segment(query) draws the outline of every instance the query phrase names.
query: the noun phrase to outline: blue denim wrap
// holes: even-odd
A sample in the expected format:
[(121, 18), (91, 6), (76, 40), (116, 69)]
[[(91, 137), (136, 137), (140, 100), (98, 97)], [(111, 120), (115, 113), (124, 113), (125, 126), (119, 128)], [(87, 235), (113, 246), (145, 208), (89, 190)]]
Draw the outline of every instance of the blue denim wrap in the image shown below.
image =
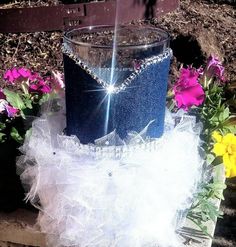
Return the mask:
[(109, 97), (106, 90), (101, 90), (102, 88), (95, 79), (64, 53), (64, 62), (66, 93), (66, 104), (67, 120), (66, 135), (76, 135), (83, 144), (92, 143), (97, 139), (114, 130), (122, 139), (126, 138), (128, 132), (134, 131), (139, 132), (153, 120), (148, 129), (147, 135), (151, 137), (160, 137), (164, 129), (164, 120), (168, 77), (170, 62), (170, 56), (157, 63), (150, 64), (134, 79), (129, 87), (119, 93), (110, 95), (110, 105), (108, 109), (108, 103)]

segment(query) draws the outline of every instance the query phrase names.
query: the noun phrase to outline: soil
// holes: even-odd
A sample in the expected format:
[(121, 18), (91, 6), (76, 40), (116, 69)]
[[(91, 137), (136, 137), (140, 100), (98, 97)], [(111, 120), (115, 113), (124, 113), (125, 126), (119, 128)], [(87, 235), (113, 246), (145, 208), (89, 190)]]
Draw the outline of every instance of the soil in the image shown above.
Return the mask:
[[(154, 32), (156, 31), (146, 29), (145, 26), (142, 30), (139, 26), (135, 28), (135, 26), (131, 25), (129, 27), (118, 29), (117, 31), (119, 34), (117, 38), (116, 37), (116, 42), (117, 46), (136, 46), (147, 45), (152, 44), (152, 43), (161, 41), (164, 37), (162, 38), (159, 32)], [(112, 48), (114, 40), (115, 35), (114, 34), (114, 30), (110, 31), (100, 31), (100, 30), (93, 32), (87, 30), (83, 35), (79, 35), (79, 32), (77, 35), (73, 34), (73, 40), (77, 42), (89, 43), (95, 46), (107, 46)]]
[[(171, 39), (171, 46), (174, 52), (174, 57), (171, 72), (171, 78), (175, 78), (178, 73), (178, 68), (182, 65), (192, 64), (196, 67), (206, 63), (207, 57), (211, 54), (217, 55), (223, 62), (226, 68), (228, 81), (236, 82), (236, 44), (235, 40), (236, 34), (236, 0), (181, 0), (180, 8), (160, 19), (153, 19), (152, 23), (165, 29), (170, 33)], [(42, 73), (48, 74), (53, 70), (63, 71), (62, 54), (61, 49), (62, 33), (58, 32), (40, 32), (29, 34), (0, 34), (0, 77), (8, 69), (14, 66), (26, 66)], [(218, 220), (215, 236), (212, 247), (236, 247), (236, 181), (229, 180), (230, 185), (225, 191), (225, 201), (223, 201), (221, 207), (224, 213), (224, 218)], [(55, 5), (60, 2), (56, 0), (41, 0), (7, 1), (5, 0), (5, 4), (0, 4), (0, 8), (7, 8), (29, 6)], [(76, 2), (74, 0), (63, 2)]]
[(185, 0), (181, 2), (179, 10), (169, 14), (162, 18), (159, 23), (167, 30), (170, 32), (171, 38), (171, 47), (173, 48), (175, 65), (172, 72), (176, 74), (174, 68), (178, 68), (181, 63), (187, 65), (192, 64), (197, 67), (205, 63), (207, 58), (212, 54), (219, 57), (224, 63), (227, 73), (227, 77), (231, 82), (236, 80), (236, 44), (235, 40), (236, 34), (236, 1), (230, 5), (228, 4), (215, 4), (211, 1), (195, 0), (196, 1), (189, 0)]

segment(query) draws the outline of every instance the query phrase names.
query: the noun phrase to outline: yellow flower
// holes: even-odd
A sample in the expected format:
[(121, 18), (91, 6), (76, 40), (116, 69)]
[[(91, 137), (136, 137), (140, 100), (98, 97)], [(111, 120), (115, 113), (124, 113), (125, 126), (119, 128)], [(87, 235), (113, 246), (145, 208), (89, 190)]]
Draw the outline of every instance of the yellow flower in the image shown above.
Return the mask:
[(214, 131), (212, 135), (213, 139), (217, 142), (221, 142), (222, 138), (222, 137), (219, 132), (215, 131)]
[(220, 135), (220, 133), (215, 131), (214, 133), (213, 131), (212, 137), (216, 142), (214, 145), (212, 152), (217, 156), (222, 156), (223, 158), (223, 163), (225, 167), (225, 171), (226, 175), (227, 178), (234, 177), (236, 176), (236, 137), (235, 135), (231, 133), (227, 134), (224, 136)]

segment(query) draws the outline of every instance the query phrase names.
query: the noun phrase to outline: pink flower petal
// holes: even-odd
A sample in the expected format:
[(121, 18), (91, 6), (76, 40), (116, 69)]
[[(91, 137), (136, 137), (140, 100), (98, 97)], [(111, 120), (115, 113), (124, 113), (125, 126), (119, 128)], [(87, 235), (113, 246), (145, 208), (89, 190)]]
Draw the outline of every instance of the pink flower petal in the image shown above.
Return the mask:
[(6, 105), (6, 109), (8, 116), (8, 117), (12, 118), (16, 116), (19, 110), (9, 105)]
[(30, 78), (31, 76), (31, 71), (27, 69), (23, 68), (20, 68), (18, 71), (18, 72), (22, 77), (26, 78)]
[(37, 85), (33, 84), (32, 83), (29, 87), (29, 89), (33, 91), (37, 91), (38, 87)]
[(13, 75), (14, 79), (18, 79), (20, 76), (20, 74), (19, 74), (17, 69), (15, 68), (13, 68), (12, 71), (12, 77)]
[(210, 78), (215, 77), (216, 77), (222, 81), (223, 82), (225, 82), (224, 73), (224, 68), (222, 64), (218, 58), (211, 55), (208, 59), (207, 65), (206, 68), (206, 76)]
[(18, 68), (13, 68), (12, 70), (8, 70), (4, 75), (4, 79), (8, 80), (9, 82), (13, 84), (18, 80), (20, 81), (25, 79), (26, 77), (27, 79), (31, 77), (31, 72), (27, 69), (22, 68), (16, 69)]
[(19, 110), (9, 105), (9, 103), (5, 100), (4, 99), (0, 99), (0, 113), (2, 113), (6, 112), (8, 116), (8, 117), (12, 118), (16, 116), (19, 111)]
[(63, 74), (62, 74), (58, 71), (52, 71), (52, 72), (54, 79), (52, 83), (55, 84), (55, 87), (54, 87), (56, 90), (61, 89), (63, 89), (65, 86), (63, 79)]
[(5, 74), (4, 75), (4, 79), (7, 80), (12, 83), (14, 82), (14, 78), (11, 70), (7, 70)]
[(177, 103), (178, 108), (182, 108), (186, 110), (187, 110), (194, 105), (197, 106), (201, 105), (203, 103), (204, 99), (204, 92), (199, 83), (198, 85), (197, 85), (193, 87), (187, 88), (181, 91), (182, 92), (177, 92), (175, 96), (175, 99)]
[(36, 84), (31, 84), (29, 87), (29, 88), (31, 92), (45, 93), (49, 93), (53, 90), (52, 89), (49, 85), (47, 85), (45, 81), (40, 81)]
[(204, 100), (205, 96), (204, 90), (201, 86), (198, 81), (199, 75), (199, 71), (198, 71), (193, 68), (186, 68), (188, 69), (182, 68), (180, 78), (177, 82), (174, 87), (174, 91), (175, 99), (178, 108), (183, 108), (181, 109), (187, 110), (193, 106), (193, 105), (198, 106), (202, 104)]
[(39, 87), (39, 91), (42, 91), (40, 92), (47, 94), (45, 93), (50, 93), (51, 91), (51, 87), (45, 84), (46, 85), (43, 85)]

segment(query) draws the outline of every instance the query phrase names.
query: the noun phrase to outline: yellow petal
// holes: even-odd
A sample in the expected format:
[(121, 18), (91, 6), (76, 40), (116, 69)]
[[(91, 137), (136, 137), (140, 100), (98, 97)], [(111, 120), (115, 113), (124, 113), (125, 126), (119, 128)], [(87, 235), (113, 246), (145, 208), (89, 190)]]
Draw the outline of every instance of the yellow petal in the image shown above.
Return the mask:
[(215, 155), (218, 156), (223, 156), (226, 152), (226, 147), (227, 149), (226, 145), (220, 143), (216, 143), (213, 148), (213, 150), (212, 150)]
[(236, 177), (236, 165), (234, 166), (232, 166), (230, 170), (229, 178)]
[(230, 160), (230, 155), (227, 153), (226, 152), (223, 156), (223, 163), (226, 168), (230, 169), (232, 165), (231, 158)]
[(235, 155), (236, 153), (236, 145), (232, 144), (228, 144), (227, 147), (226, 152), (230, 154), (231, 155)]
[(233, 154), (236, 155), (236, 144), (232, 144), (231, 146)]
[(226, 134), (224, 137), (223, 135), (222, 142), (222, 143), (227, 144), (232, 144), (233, 143), (235, 138), (234, 134), (230, 133)]
[(233, 155), (229, 155), (230, 161), (231, 161), (231, 165), (236, 167), (236, 157)]
[(232, 155), (236, 160), (236, 151), (234, 151)]
[(225, 176), (226, 178), (230, 178), (231, 177), (230, 174), (231, 176), (230, 169), (227, 169), (225, 166)]
[(236, 145), (236, 137), (235, 135), (232, 139), (232, 144), (235, 145)]
[(222, 137), (218, 131), (214, 131), (212, 134), (212, 138), (217, 142), (221, 142), (222, 141)]

